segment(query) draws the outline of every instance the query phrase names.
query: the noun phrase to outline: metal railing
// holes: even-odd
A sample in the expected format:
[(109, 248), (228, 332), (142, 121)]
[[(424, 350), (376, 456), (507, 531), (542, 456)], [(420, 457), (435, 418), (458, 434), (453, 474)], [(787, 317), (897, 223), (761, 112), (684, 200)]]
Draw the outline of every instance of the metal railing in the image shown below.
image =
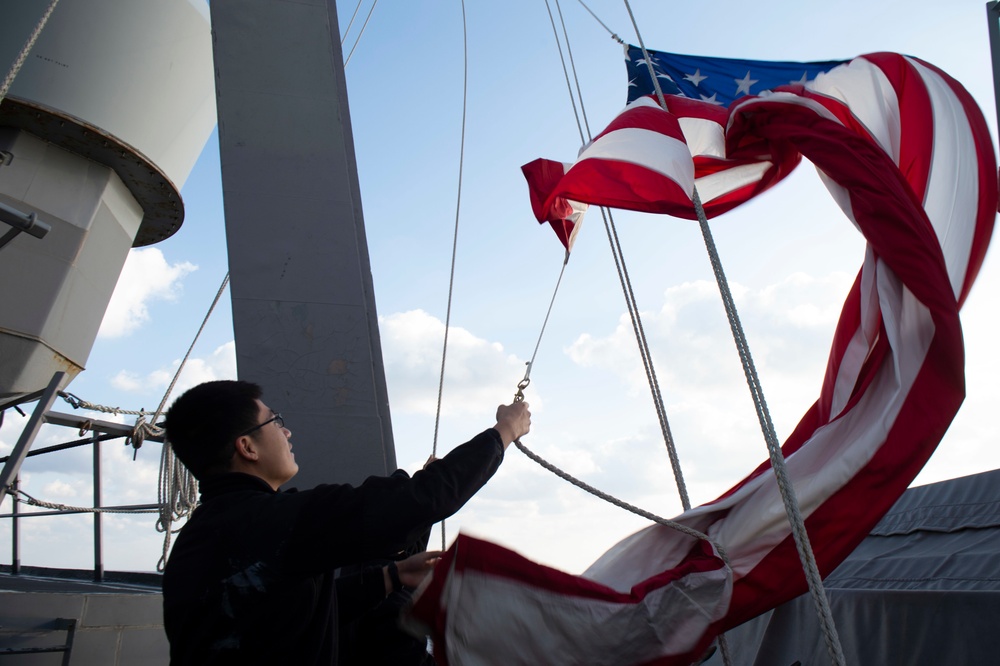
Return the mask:
[[(41, 393), (34, 411), (11, 454), (0, 459), (3, 467), (0, 477), (0, 501), (9, 494), (14, 505), (9, 513), (0, 513), (0, 519), (11, 519), (11, 574), (21, 574), (20, 551), (20, 521), (28, 518), (93, 513), (93, 546), (94, 554), (93, 581), (100, 582), (105, 579), (104, 563), (103, 518), (104, 513), (152, 512), (160, 509), (159, 503), (104, 506), (102, 500), (101, 446), (104, 442), (133, 436), (133, 426), (107, 421), (50, 411), (51, 405), (57, 395), (62, 373), (56, 373), (48, 388)], [(92, 473), (93, 507), (73, 507), (45, 502), (26, 500), (31, 504), (48, 508), (49, 510), (22, 512), (19, 505), (27, 501), (20, 497), (20, 466), (26, 458), (65, 451), (87, 446), (92, 447)], [(90, 436), (30, 451), (30, 446), (43, 424), (75, 428), (82, 434), (89, 431)], [(163, 438), (147, 435), (143, 442), (162, 442)], [(27, 396), (22, 402), (33, 400), (37, 396)], [(8, 404), (3, 409), (17, 406)]]

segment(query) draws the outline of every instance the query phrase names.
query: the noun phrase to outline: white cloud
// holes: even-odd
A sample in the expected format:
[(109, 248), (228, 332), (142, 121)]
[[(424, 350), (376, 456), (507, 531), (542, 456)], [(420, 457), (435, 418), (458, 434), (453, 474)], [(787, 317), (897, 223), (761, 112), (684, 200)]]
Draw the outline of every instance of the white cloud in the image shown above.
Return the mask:
[[(436, 409), (444, 330), (443, 322), (420, 309), (379, 318), (386, 372), (394, 413), (434, 414)], [(524, 370), (524, 362), (505, 352), (502, 345), (479, 338), (463, 328), (452, 327), (449, 333), (442, 414), (482, 414), (484, 409), (491, 411), (500, 402), (511, 398), (510, 377), (515, 377)]]
[[(233, 379), (237, 377), (235, 342), (231, 341), (218, 347), (209, 355), (202, 357), (193, 356), (187, 360), (172, 393), (175, 398), (188, 389), (203, 382), (224, 379)], [(176, 373), (182, 359), (176, 359), (169, 366), (160, 368), (144, 376), (125, 370), (119, 371), (111, 380), (112, 385), (119, 390), (140, 394), (153, 394), (165, 390)]]
[(176, 300), (180, 291), (180, 280), (198, 268), (189, 262), (169, 264), (159, 248), (142, 248), (131, 250), (126, 261), (102, 322), (98, 335), (109, 338), (120, 337), (130, 334), (149, 320), (148, 303), (157, 300)]
[(54, 498), (58, 501), (76, 500), (84, 496), (79, 482), (71, 484), (61, 479), (56, 479), (44, 485), (42, 491), (47, 498)]

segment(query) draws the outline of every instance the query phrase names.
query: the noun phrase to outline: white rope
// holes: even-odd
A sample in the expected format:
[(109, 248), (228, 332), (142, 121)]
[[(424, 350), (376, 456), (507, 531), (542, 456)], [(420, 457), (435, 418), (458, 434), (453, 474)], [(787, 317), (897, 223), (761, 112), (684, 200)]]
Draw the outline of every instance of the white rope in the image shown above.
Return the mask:
[(35, 28), (23, 46), (8, 72), (2, 84), (0, 84), (0, 103), (6, 96), (9, 89), (38, 38), (41, 32), (47, 23), (59, 0), (52, 0), (37, 24)]
[[(751, 394), (789, 522), (809, 589), (814, 601), (826, 644), (833, 663), (837, 666), (843, 666), (846, 662), (826, 594), (793, 487), (788, 477), (784, 459), (766, 403), (763, 392), (723, 269), (697, 188), (693, 187), (692, 197), (703, 236)], [(662, 108), (666, 109), (665, 100), (629, 2), (624, 0), (659, 100)]]
[[(38, 499), (11, 484), (8, 488), (9, 493), (15, 496), (15, 500), (29, 505), (64, 512), (97, 513), (122, 514), (135, 514), (156, 513), (160, 510), (157, 508), (117, 508), (95, 507), (81, 507), (50, 502)], [(24, 499), (16, 499), (17, 495), (23, 496)]]
[[(198, 505), (198, 482), (176, 457), (169, 442), (165, 440), (162, 447), (158, 483), (158, 502), (160, 506), (159, 517), (156, 524), (157, 531), (165, 533), (161, 557), (157, 564), (157, 571), (163, 571), (169, 550), (172, 537), (178, 530), (172, 530), (172, 523), (188, 515)], [(208, 311), (203, 320), (162, 399), (153, 420), (157, 421), (162, 413), (166, 404), (193, 349), (230, 280), (227, 272)]]
[(518, 394), (523, 398), (523, 389), (527, 387), (530, 383), (530, 374), (533, 368), (547, 324), (553, 309), (557, 293), (558, 293), (569, 258), (569, 251), (567, 251), (548, 307), (535, 347), (530, 360), (526, 364), (526, 371), (522, 380), (518, 385)]
[[(436, 458), (443, 394), (443, 390), (455, 277), (455, 269), (460, 218), (462, 186), (462, 181), (464, 170), (464, 155), (467, 111), (468, 85), (468, 61), (467, 20), (464, 0), (461, 0), (463, 35), (463, 94), (462, 117), (460, 137), (460, 148), (454, 229), (444, 335), (432, 448), (432, 456)], [(446, 530), (445, 521), (441, 520), (441, 550), (446, 550)]]
[(578, 0), (579, 4), (583, 6), (591, 15), (609, 34), (614, 40), (620, 44), (624, 44), (624, 41), (605, 24), (582, 0)]
[[(162, 571), (169, 551), (172, 535), (180, 531), (172, 529), (172, 523), (190, 514), (198, 502), (198, 482), (176, 457), (169, 442), (163, 440), (158, 478), (158, 493), (159, 515), (156, 525), (156, 531), (165, 533), (161, 557), (157, 565), (157, 571)], [(118, 407), (110, 407), (86, 401), (69, 392), (60, 392), (61, 396), (76, 409), (82, 408), (116, 415), (125, 414), (138, 416), (130, 440), (135, 449), (139, 449), (147, 436), (164, 437), (165, 430), (156, 424), (159, 420), (179, 378), (181, 373), (229, 281), (229, 273), (227, 272), (196, 334), (164, 394), (156, 411), (151, 413), (144, 410), (129, 410)], [(64, 505), (37, 504), (58, 510)], [(86, 511), (92, 510), (72, 506), (71, 510)], [(153, 414), (152, 422), (147, 423), (145, 417)], [(143, 513), (153, 511), (144, 509)]]
[(345, 70), (354, 52), (357, 47), (378, 2), (378, 0), (375, 0), (372, 5), (368, 13), (357, 38), (354, 43), (350, 52), (345, 60), (344, 64)]
[[(602, 217), (633, 329), (663, 438), (679, 495), (684, 510), (690, 509), (691, 505), (675, 443), (673, 439), (661, 391), (653, 363), (652, 356), (642, 323), (640, 312), (612, 215), (609, 209), (601, 208)], [(552, 13), (547, 0), (546, 4), (569, 91), (582, 141), (588, 141), (591, 137), (581, 88), (576, 71), (568, 34), (561, 10), (560, 0), (555, 0), (563, 30), (563, 35), (576, 87), (575, 96), (566, 65), (566, 61), (562, 56), (562, 48)], [(587, 134), (585, 139), (576, 104), (577, 97)]]
[(682, 506), (685, 511), (692, 508), (675, 443), (673, 439), (661, 391), (653, 363), (651, 351), (644, 330), (638, 305), (636, 300), (611, 211), (602, 207), (601, 211), (619, 278), (626, 298), (626, 302), (654, 405)]
[(343, 47), (344, 44), (356, 18), (362, 4), (362, 0), (359, 0), (353, 13), (348, 25), (345, 29), (342, 37), (341, 46)]
[(810, 592), (813, 599), (832, 661), (837, 666), (844, 666), (846, 659), (842, 649), (827, 596), (794, 490), (766, 403), (761, 386), (726, 278), (724, 274), (699, 195), (695, 188), (693, 198), (702, 231), (723, 300), (734, 338), (768, 450), (769, 456)]
[(574, 485), (603, 500), (649, 520), (697, 539), (704, 540), (710, 543), (716, 550), (728, 568), (730, 564), (725, 550), (721, 544), (714, 541), (707, 535), (684, 524), (664, 518), (635, 506), (597, 489), (571, 475), (545, 460), (530, 450), (518, 440), (514, 440), (514, 443), (522, 453), (542, 467)]
[[(75, 409), (85, 409), (115, 415), (132, 415), (137, 417), (132, 429), (131, 434), (127, 437), (126, 444), (132, 446), (136, 450), (140, 449), (147, 437), (161, 437), (164, 433), (163, 428), (155, 424), (158, 414), (144, 410), (130, 410), (93, 403), (82, 399), (72, 393), (60, 391), (58, 395)], [(153, 414), (154, 418), (152, 423), (146, 422), (146, 417)]]

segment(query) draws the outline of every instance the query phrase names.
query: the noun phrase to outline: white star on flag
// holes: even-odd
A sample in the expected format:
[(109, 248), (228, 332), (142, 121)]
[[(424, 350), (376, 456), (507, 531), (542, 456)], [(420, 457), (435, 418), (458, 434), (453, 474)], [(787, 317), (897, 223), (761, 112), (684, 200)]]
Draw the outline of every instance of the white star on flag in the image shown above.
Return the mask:
[(748, 69), (747, 73), (743, 79), (733, 79), (739, 85), (735, 94), (738, 96), (741, 92), (750, 96), (750, 87), (759, 82), (756, 80), (750, 79), (750, 73)]
[(688, 74), (684, 76), (684, 79), (689, 81), (695, 86), (701, 85), (699, 83), (709, 77), (700, 74), (700, 69), (696, 69), (695, 74)]

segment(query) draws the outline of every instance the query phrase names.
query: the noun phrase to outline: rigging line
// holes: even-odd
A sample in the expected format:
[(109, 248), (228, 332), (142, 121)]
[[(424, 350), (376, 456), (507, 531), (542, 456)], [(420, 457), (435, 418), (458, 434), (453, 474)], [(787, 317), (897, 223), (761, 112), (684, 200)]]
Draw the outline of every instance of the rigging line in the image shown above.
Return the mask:
[(377, 4), (379, 0), (375, 0), (372, 5), (368, 13), (357, 38), (355, 41), (353, 46), (344, 63), (345, 69), (349, 62), (362, 37)]
[[(760, 383), (718, 254), (696, 185), (692, 192), (692, 199), (734, 337), (767, 446), (772, 467), (783, 500), (793, 536), (807, 582), (823, 631), (825, 641), (833, 663), (837, 666), (843, 666), (846, 662), (826, 594), (793, 487), (788, 477), (784, 459), (773, 426)], [(666, 103), (635, 18), (629, 0), (624, 0), (659, 100), (661, 107), (666, 109)]]
[[(713, 540), (707, 535), (676, 521), (666, 519), (605, 493), (562, 470), (531, 451), (518, 438), (512, 441), (524, 455), (547, 470), (587, 492), (603, 500), (665, 527), (708, 542), (717, 551), (731, 577), (732, 571), (731, 563), (727, 552), (721, 543)], [(727, 642), (724, 634), (720, 634), (717, 639), (725, 666), (731, 666), (732, 662)], [(523, 401), (523, 393), (519, 390), (515, 398), (515, 402)]]
[[(654, 71), (646, 48), (630, 5), (629, 0), (624, 0), (627, 9), (645, 61), (661, 108), (666, 109), (667, 107), (662, 89)], [(732, 662), (725, 633), (721, 633), (718, 638), (722, 658), (725, 666), (731, 666)], [(668, 451), (670, 451), (671, 462), (673, 466), (676, 453), (668, 443)], [(683, 478), (678, 476), (679, 466), (675, 468), (675, 476), (679, 479)], [(839, 642), (834, 631), (834, 641), (839, 648)], [(696, 187), (694, 187), (694, 196), (696, 200), (698, 196)], [(678, 480), (678, 487), (683, 486), (683, 480)], [(820, 610), (821, 624), (823, 621), (823, 614)], [(696, 206), (701, 211), (700, 200)], [(708, 229), (707, 222), (702, 232)], [(839, 661), (836, 666), (842, 666)], [(827, 645), (831, 644), (827, 638)], [(829, 619), (832, 623), (832, 614)], [(753, 395), (753, 387), (750, 391)], [(684, 493), (686, 494), (686, 487)]]
[(610, 35), (614, 40), (620, 44), (626, 43), (604, 23), (582, 0), (578, 0), (579, 4), (583, 6), (591, 15)]
[(576, 486), (597, 497), (646, 519), (700, 540), (705, 540), (714, 547), (728, 568), (731, 566), (728, 555), (721, 543), (714, 542), (708, 535), (681, 523), (666, 519), (628, 503), (602, 491), (576, 478), (541, 458), (530, 450), (518, 440), (514, 440), (514, 443), (523, 454), (547, 470)]
[(621, 284), (626, 296), (626, 301), (656, 411), (682, 505), (685, 511), (692, 508), (675, 443), (673, 439), (667, 414), (652, 358), (652, 354), (647, 340), (624, 256), (611, 211), (602, 207), (602, 215)]
[(545, 0), (546, 7), (549, 15), (558, 51), (562, 65), (568, 91), (571, 99), (571, 103), (576, 121), (581, 143), (585, 143), (589, 140), (589, 136), (585, 135), (580, 119), (580, 114), (578, 110), (567, 68), (553, 14), (548, 0)]
[(583, 100), (582, 91), (576, 69), (568, 33), (561, 9), (561, 5), (559, 0), (555, 0), (556, 8), (559, 15), (560, 21), (563, 31), (566, 47), (575, 84), (577, 97), (579, 98), (581, 112), (588, 140), (592, 139), (592, 135)]
[(530, 373), (533, 367), (541, 342), (543, 336), (553, 308), (569, 258), (569, 251), (567, 250), (548, 308), (532, 355), (530, 360), (527, 364), (525, 375), (519, 387), (521, 389), (526, 388), (530, 379)]
[[(645, 335), (638, 306), (625, 263), (624, 255), (617, 237), (613, 217), (602, 208), (602, 214), (626, 303), (629, 312), (654, 405), (682, 504), (685, 510), (691, 507), (675, 444), (672, 437), (662, 396), (652, 363), (652, 356)], [(586, 140), (590, 140), (591, 136), (581, 89), (574, 64), (569, 38), (561, 10), (559, 0), (555, 0), (559, 13), (576, 86), (576, 93), (587, 129)], [(576, 102), (570, 82), (565, 60), (562, 56), (561, 46), (552, 13), (546, 0), (557, 46), (559, 50), (565, 76), (578, 126), (580, 129), (580, 115), (577, 111)], [(525, 388), (527, 379), (527, 374), (519, 389)], [(585, 140), (581, 129), (581, 141)]]
[(358, 0), (358, 2), (347, 27), (346, 28), (342, 37), (341, 46), (343, 46), (350, 31), (354, 21), (357, 16), (361, 6), (363, 0)]
[(0, 84), (0, 103), (5, 98), (12, 83), (22, 67), (28, 55), (48, 21), (59, 0), (52, 0), (41, 17), (34, 30), (26, 41), (7, 74), (2, 84)]
[[(461, 204), (462, 182), (464, 167), (464, 155), (467, 109), (468, 85), (468, 57), (467, 34), (467, 20), (464, 0), (461, 0), (463, 35), (463, 96), (462, 117), (460, 137), (460, 152), (456, 202), (455, 221), (447, 303), (445, 327), (434, 431), (432, 450), (432, 457), (436, 457), (439, 429), (448, 341), (455, 276), (455, 269)], [(445, 521), (441, 520), (441, 549), (446, 550)]]
[(788, 474), (785, 462), (764, 397), (763, 392), (722, 266), (699, 194), (694, 188), (693, 198), (699, 221), (738, 351), (750, 389), (768, 450), (771, 464), (792, 530), (794, 539), (814, 603), (824, 631), (824, 637), (833, 662), (839, 666), (846, 663), (832, 614), (794, 489)]
[(176, 372), (162, 399), (153, 419), (154, 423), (158, 420), (176, 384), (181, 372), (191, 353), (221, 297), (230, 279), (230, 273), (227, 272), (204, 318)]
[[(160, 509), (147, 506), (137, 508), (117, 507), (83, 507), (45, 501), (36, 498), (12, 484), (7, 488), (14, 496), (16, 502), (21, 502), (29, 505), (61, 512), (78, 513), (138, 514), (157, 513)], [(21, 500), (18, 495), (25, 498)]]
[[(172, 536), (178, 530), (171, 530), (171, 526), (174, 521), (188, 514), (197, 504), (198, 482), (176, 457), (168, 440), (165, 439), (161, 451), (161, 457), (158, 481), (158, 502), (160, 506), (159, 516), (156, 523), (156, 530), (165, 533), (161, 557), (157, 564), (157, 571), (163, 571), (169, 550)], [(154, 417), (150, 428), (163, 433), (162, 429), (156, 424), (178, 380), (181, 373), (208, 321), (219, 301), (230, 279), (230, 274), (227, 272), (203, 320), (162, 399)]]

